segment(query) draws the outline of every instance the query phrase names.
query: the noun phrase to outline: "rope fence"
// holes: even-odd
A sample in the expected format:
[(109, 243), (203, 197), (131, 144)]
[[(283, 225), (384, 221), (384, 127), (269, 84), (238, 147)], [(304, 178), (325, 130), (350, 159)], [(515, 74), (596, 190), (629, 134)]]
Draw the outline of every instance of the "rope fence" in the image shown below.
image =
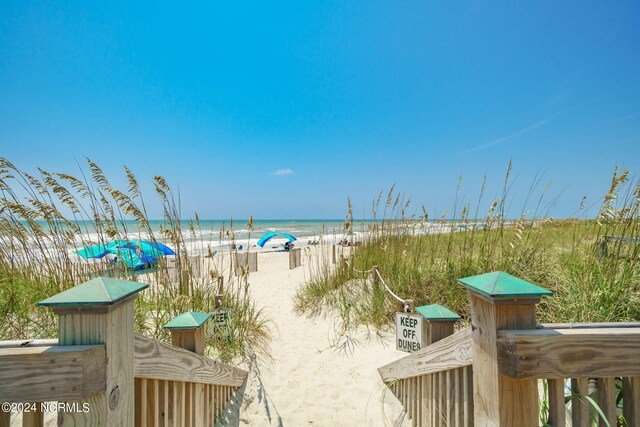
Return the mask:
[(400, 297), (391, 290), (380, 273), (377, 267), (375, 266), (370, 269), (366, 270), (360, 270), (355, 268), (349, 261), (345, 259), (345, 263), (353, 270), (358, 273), (365, 274), (374, 273), (379, 279), (384, 286), (387, 292), (395, 299), (403, 304), (404, 310), (406, 312), (412, 312), (415, 307), (414, 301), (411, 299), (404, 299)]

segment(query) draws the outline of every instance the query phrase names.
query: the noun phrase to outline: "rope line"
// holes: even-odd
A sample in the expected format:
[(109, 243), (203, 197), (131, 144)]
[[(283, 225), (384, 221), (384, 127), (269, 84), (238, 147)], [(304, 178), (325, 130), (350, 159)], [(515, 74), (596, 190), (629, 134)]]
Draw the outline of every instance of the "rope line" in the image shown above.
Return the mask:
[(372, 268), (368, 270), (359, 270), (354, 267), (350, 264), (349, 260), (345, 260), (345, 262), (350, 268), (359, 273), (360, 273), (364, 274), (369, 273), (374, 271), (374, 269)]
[(407, 300), (402, 299), (391, 290), (386, 283), (377, 269), (374, 269), (375, 272), (383, 284), (386, 289), (393, 297), (404, 305), (406, 301)]
[(409, 311), (410, 307), (411, 306), (407, 303), (411, 300), (401, 298), (391, 290), (387, 284), (377, 268), (373, 268), (366, 270), (359, 270), (352, 266), (349, 260), (345, 259), (344, 262), (353, 270), (359, 273), (366, 274), (373, 272), (376, 274), (384, 286), (388, 293), (398, 301), (402, 303), (404, 308), (405, 312)]

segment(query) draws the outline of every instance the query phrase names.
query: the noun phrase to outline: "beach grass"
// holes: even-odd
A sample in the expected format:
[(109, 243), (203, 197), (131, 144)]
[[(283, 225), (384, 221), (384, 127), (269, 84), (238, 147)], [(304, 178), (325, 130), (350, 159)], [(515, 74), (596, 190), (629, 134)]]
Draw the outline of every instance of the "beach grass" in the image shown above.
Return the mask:
[[(543, 299), (538, 308), (538, 319), (542, 322), (595, 322), (640, 320), (640, 187), (638, 182), (629, 179), (629, 172), (615, 170), (609, 192), (604, 196), (597, 218), (558, 220), (526, 210), (518, 219), (506, 220), (503, 211), (509, 199), (508, 171), (503, 195), (491, 204), (485, 216), (469, 215), (474, 206), (453, 207), (450, 212), (458, 212), (459, 220), (429, 221), (427, 211), (407, 217), (408, 205), (392, 190), (388, 192), (386, 202), (380, 195), (372, 207), (372, 217), (383, 211), (384, 218), (369, 228), (347, 263), (334, 267), (325, 263), (320, 266), (296, 295), (295, 304), (297, 311), (311, 316), (331, 312), (343, 318), (341, 324), (351, 327), (362, 325), (378, 328), (390, 326), (394, 312), (404, 309), (372, 275), (360, 273), (377, 266), (384, 281), (392, 291), (403, 299), (414, 299), (416, 306), (438, 303), (460, 314), (466, 323), (470, 317), (468, 295), (457, 279), (494, 271), (504, 271), (550, 290), (554, 293), (553, 297)], [(617, 236), (628, 238), (629, 242), (617, 241), (608, 243), (608, 256), (601, 257), (598, 249), (605, 236)], [(345, 230), (353, 226), (347, 223)]]
[[(163, 327), (171, 318), (186, 311), (211, 312), (217, 308), (216, 298), (222, 298), (224, 308), (234, 313), (223, 332), (215, 330), (208, 337), (209, 353), (224, 360), (246, 357), (248, 351), (265, 352), (268, 340), (266, 320), (249, 296), (246, 276), (222, 275), (220, 267), (224, 254), (215, 255), (207, 241), (200, 241), (199, 251), (213, 268), (203, 274), (195, 274), (193, 260), (188, 252), (185, 236), (196, 235), (199, 230), (199, 216), (188, 222), (189, 230), (183, 230), (178, 198), (162, 176), (153, 177), (153, 203), (163, 211), (163, 223), (158, 232), (150, 226), (146, 200), (134, 173), (124, 166), (126, 189), (115, 188), (100, 167), (88, 158), (77, 176), (40, 169), (34, 174), (21, 170), (5, 158), (0, 158), (0, 339), (50, 338), (57, 336), (57, 320), (49, 309), (36, 307), (37, 302), (99, 275), (105, 275), (133, 281), (150, 280), (155, 284), (140, 295), (136, 302), (136, 331), (168, 341), (170, 336)], [(107, 260), (79, 261), (72, 251), (88, 245), (105, 244), (115, 239), (136, 240), (142, 239), (169, 245), (175, 252), (175, 266), (162, 262), (145, 277), (124, 268), (114, 268)], [(220, 231), (220, 238), (233, 235), (232, 228)]]

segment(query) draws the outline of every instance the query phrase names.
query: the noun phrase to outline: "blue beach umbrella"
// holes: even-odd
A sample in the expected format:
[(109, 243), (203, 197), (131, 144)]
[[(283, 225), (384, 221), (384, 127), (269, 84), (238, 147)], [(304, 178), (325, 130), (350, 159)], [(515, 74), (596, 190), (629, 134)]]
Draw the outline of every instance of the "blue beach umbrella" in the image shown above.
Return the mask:
[(92, 246), (86, 246), (82, 249), (74, 252), (77, 254), (86, 259), (93, 258), (99, 259), (102, 258), (108, 254), (112, 253), (110, 248), (106, 245), (94, 245)]
[(98, 245), (88, 246), (75, 252), (77, 254), (86, 259), (91, 258), (95, 258), (100, 259), (109, 254), (115, 255), (125, 263), (128, 268), (135, 269), (142, 268), (150, 264), (157, 262), (158, 257), (166, 255), (175, 255), (174, 251), (165, 245), (156, 242), (140, 241), (116, 240), (106, 245)]
[(145, 244), (155, 248), (163, 254), (166, 255), (175, 255), (175, 253), (172, 249), (165, 245), (161, 243), (157, 242), (144, 241), (140, 241), (141, 244)]
[(282, 236), (286, 238), (289, 242), (293, 242), (297, 240), (297, 238), (290, 234), (285, 233), (271, 232), (267, 232), (262, 237), (257, 243), (258, 246), (263, 247), (270, 240), (274, 237), (278, 236)]

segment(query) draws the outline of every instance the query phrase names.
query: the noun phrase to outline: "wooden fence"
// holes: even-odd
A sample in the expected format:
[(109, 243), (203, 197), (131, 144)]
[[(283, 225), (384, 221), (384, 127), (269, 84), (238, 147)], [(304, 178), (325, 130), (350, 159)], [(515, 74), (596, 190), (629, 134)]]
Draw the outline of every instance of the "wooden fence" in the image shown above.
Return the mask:
[(302, 250), (299, 248), (294, 248), (289, 251), (289, 269), (294, 269), (302, 265), (301, 260), (301, 256)]
[[(624, 236), (602, 236), (596, 244), (596, 254), (600, 259), (609, 256), (613, 256), (621, 258), (625, 258), (640, 259), (640, 237)], [(610, 243), (613, 247), (613, 251), (608, 250)]]
[[(39, 305), (50, 306), (59, 317), (59, 336), (57, 340), (0, 341), (0, 402), (14, 403), (13, 409), (23, 409), (23, 426), (42, 426), (45, 412), (57, 412), (58, 425), (134, 426), (212, 426), (247, 377), (247, 372), (231, 366), (211, 360), (197, 353), (203, 344), (193, 345), (194, 340), (204, 339), (204, 335), (199, 332), (203, 326), (192, 328), (193, 340), (184, 339), (185, 328), (178, 330), (184, 337), (179, 341), (192, 351), (134, 334), (134, 303), (137, 293), (148, 286), (139, 283), (103, 278), (97, 278), (41, 302)], [(0, 414), (0, 427), (8, 426), (11, 422), (11, 413), (3, 410)]]
[[(543, 417), (552, 426), (626, 425), (632, 427), (640, 426), (640, 323), (566, 324), (535, 324), (535, 305), (542, 296), (550, 294), (543, 289), (503, 273), (496, 272), (459, 280), (471, 293), (472, 326), (433, 343), (428, 343), (427, 347), (379, 369), (382, 378), (402, 403), (413, 426), (539, 426)], [(549, 412), (541, 412), (540, 399), (544, 399)]]
[(235, 274), (240, 276), (245, 274), (258, 271), (258, 261), (257, 252), (250, 252), (234, 252), (234, 262)]

